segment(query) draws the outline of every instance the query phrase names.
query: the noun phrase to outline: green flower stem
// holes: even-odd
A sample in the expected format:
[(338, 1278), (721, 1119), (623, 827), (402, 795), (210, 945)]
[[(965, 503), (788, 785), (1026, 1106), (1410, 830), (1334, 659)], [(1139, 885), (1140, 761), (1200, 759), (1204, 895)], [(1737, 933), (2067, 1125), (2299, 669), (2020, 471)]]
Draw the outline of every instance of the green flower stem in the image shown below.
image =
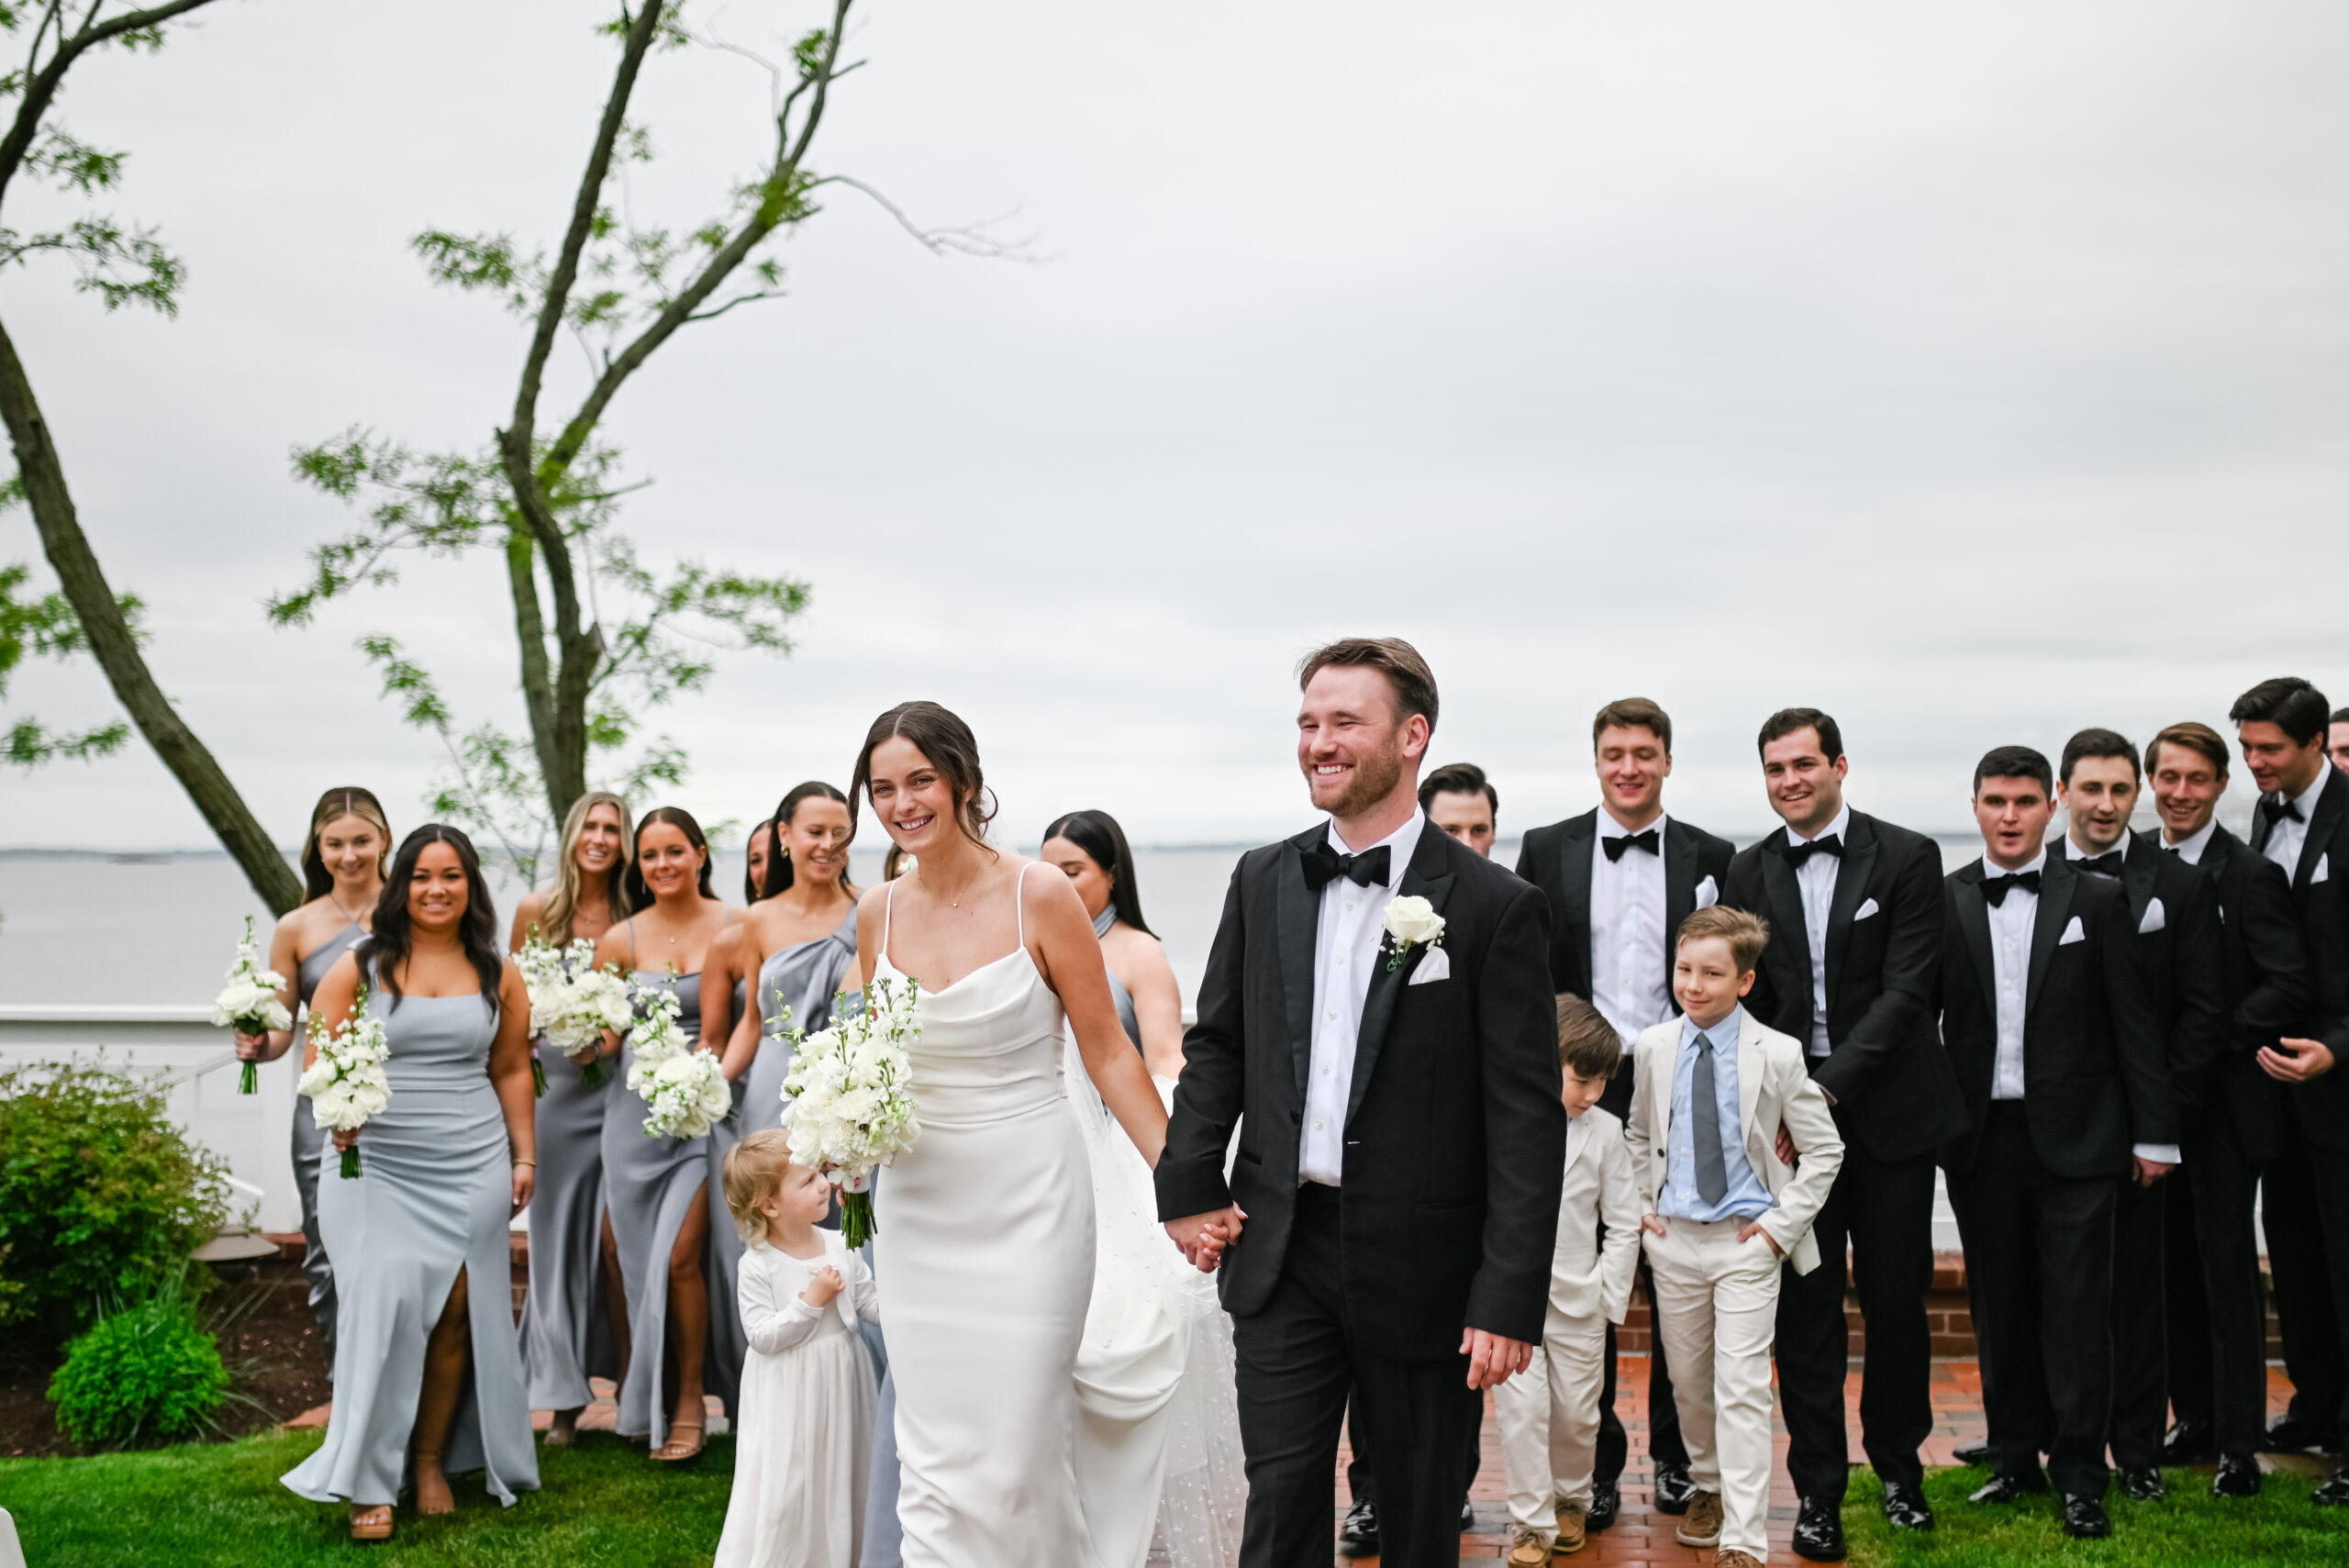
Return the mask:
[(248, 1059), (241, 1065), (239, 1094), (248, 1095), (256, 1094), (258, 1088), (257, 1063)]

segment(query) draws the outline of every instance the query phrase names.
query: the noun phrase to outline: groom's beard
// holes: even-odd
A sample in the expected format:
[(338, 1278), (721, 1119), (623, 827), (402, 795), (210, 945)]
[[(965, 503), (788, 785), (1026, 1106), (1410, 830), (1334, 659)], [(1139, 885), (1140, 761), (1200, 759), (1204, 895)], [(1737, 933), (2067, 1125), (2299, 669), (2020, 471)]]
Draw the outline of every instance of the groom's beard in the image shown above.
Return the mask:
[(1378, 751), (1357, 757), (1348, 783), (1340, 796), (1326, 808), (1333, 817), (1342, 818), (1359, 815), (1391, 794), (1402, 777), (1403, 768), (1398, 739)]

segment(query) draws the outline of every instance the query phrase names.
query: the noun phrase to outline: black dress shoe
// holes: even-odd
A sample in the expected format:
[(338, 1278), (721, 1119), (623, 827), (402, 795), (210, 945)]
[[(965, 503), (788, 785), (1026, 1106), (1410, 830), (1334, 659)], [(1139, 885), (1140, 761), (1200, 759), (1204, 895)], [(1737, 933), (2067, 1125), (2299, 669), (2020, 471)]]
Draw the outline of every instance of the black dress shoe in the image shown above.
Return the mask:
[(1658, 1513), (1675, 1516), (1685, 1516), (1695, 1490), (1688, 1468), (1685, 1463), (1657, 1462), (1654, 1468), (1653, 1506)]
[(2043, 1474), (2028, 1477), (1994, 1475), (1990, 1481), (1969, 1496), (1968, 1501), (1976, 1504), (2009, 1504), (2017, 1502), (2025, 1496), (2043, 1493), (2048, 1489)]
[(2162, 1440), (2163, 1462), (2172, 1466), (2183, 1466), (2210, 1460), (2218, 1456), (2215, 1431), (2210, 1423), (2199, 1420), (2180, 1420), (2172, 1426)]
[(1838, 1501), (1805, 1498), (1801, 1500), (1798, 1520), (1791, 1538), (1796, 1555), (1811, 1562), (1841, 1562), (1847, 1554)]
[(1466, 1533), (1475, 1529), (1476, 1525), (1475, 1514), (1473, 1500), (1464, 1496), (1459, 1517), (1459, 1529), (1461, 1533)]
[(1978, 1440), (1958, 1446), (1953, 1451), (1954, 1460), (1961, 1465), (1978, 1466), (1987, 1466), (1992, 1461), (1992, 1450), (1987, 1440)]
[(2165, 1496), (2165, 1486), (2159, 1470), (2148, 1468), (2129, 1468), (2121, 1473), (2121, 1489), (2123, 1495), (2132, 1500), (2141, 1502), (2161, 1501)]
[(1885, 1484), (1883, 1512), (1887, 1522), (1895, 1529), (1923, 1531), (1934, 1529), (1934, 1517), (1920, 1487), (1904, 1483), (1892, 1482)]
[(2349, 1506), (2349, 1469), (2335, 1473), (2334, 1476), (2311, 1493), (2311, 1503), (2321, 1507), (2337, 1507)]
[(1341, 1532), (1341, 1551), (1349, 1557), (1376, 1556), (1381, 1551), (1380, 1528), (1375, 1501), (1365, 1499), (1355, 1503), (1345, 1517)]
[(1585, 1528), (1586, 1532), (1603, 1531), (1614, 1525), (1620, 1513), (1620, 1502), (1618, 1485), (1613, 1482), (1595, 1482), (1592, 1501), (1585, 1515)]
[(2338, 1430), (2288, 1411), (2269, 1425), (2260, 1444), (2261, 1451), (2274, 1452), (2303, 1451), (2314, 1449), (2332, 1450), (2338, 1446)]
[(2217, 1496), (2245, 1497), (2258, 1496), (2262, 1489), (2262, 1476), (2255, 1461), (2246, 1455), (2228, 1455), (2221, 1458), (2212, 1483), (2212, 1494)]
[(2101, 1503), (2097, 1499), (2080, 1495), (2069, 1495), (2063, 1498), (2064, 1529), (2066, 1535), (2076, 1539), (2105, 1539), (2111, 1534), (2110, 1522)]

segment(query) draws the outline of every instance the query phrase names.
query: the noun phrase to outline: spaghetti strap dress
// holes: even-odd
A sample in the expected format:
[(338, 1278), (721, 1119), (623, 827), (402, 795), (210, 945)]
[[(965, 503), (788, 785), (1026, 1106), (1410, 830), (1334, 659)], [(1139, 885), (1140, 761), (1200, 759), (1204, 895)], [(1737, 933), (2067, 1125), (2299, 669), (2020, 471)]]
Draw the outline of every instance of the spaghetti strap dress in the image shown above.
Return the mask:
[[(291, 1154), (302, 1207), (302, 1228), (306, 1244), (302, 1267), (308, 1283), (308, 1304), (320, 1330), (324, 1351), (331, 1357), (336, 1344), (336, 1299), (333, 1272), (319, 1228), (317, 1208), (322, 1133), (315, 1121), (309, 1097), (296, 1094), (293, 1112)], [(296, 974), (297, 1015), (294, 1024), (294, 1046), (289, 1051), (297, 1077), (301, 1070), (309, 1006), (317, 987), (335, 962), (366, 934), (355, 920), (301, 960)]]
[(306, 1499), (369, 1506), (394, 1504), (406, 1482), (428, 1336), (440, 1317), (461, 1268), (468, 1277), (470, 1373), (443, 1450), (443, 1470), (451, 1476), (482, 1470), (486, 1489), (504, 1505), (539, 1485), (537, 1457), (511, 1308), (508, 1229), (513, 1169), (505, 1123), (487, 1065), (498, 1018), (494, 1003), (480, 995), (393, 998), (372, 983), (367, 1011), (386, 1026), (390, 1103), (359, 1133), (360, 1175), (344, 1179), (338, 1166), (319, 1182), (319, 1224), (338, 1274), (340, 1325), (335, 1360), (335, 1396), (324, 1442), (282, 1481)]
[(583, 1082), (581, 1067), (540, 1036), (532, 1045), (546, 1078), (546, 1093), (536, 1101), (538, 1182), (529, 1215), (529, 1287), (520, 1333), (530, 1401), (533, 1409), (573, 1410), (594, 1402), (590, 1376), (618, 1377), (619, 1358), (599, 1286), (601, 1224), (605, 1199), (603, 1141), (607, 1107), (627, 1095), (622, 1077), (606, 1062), (604, 1082), (592, 1087)]

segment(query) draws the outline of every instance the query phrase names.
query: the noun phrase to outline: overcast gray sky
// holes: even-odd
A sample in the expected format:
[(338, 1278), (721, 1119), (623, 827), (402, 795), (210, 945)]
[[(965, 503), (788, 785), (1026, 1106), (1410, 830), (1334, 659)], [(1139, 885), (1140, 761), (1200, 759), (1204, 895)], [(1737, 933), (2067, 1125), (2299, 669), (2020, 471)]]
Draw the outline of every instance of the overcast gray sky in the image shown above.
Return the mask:
[[(873, 182), (931, 223), (1017, 212), (1051, 260), (1036, 266), (933, 257), (845, 193), (785, 249), (793, 296), (693, 330), (625, 392), (606, 428), (651, 486), (626, 513), (645, 552), (803, 575), (816, 593), (788, 662), (743, 657), (659, 722), (694, 755), (681, 802), (710, 817), (752, 817), (804, 776), (845, 781), (863, 726), (890, 703), (927, 695), (973, 721), (1015, 840), (1068, 807), (1107, 807), (1141, 841), (1245, 840), (1308, 819), (1292, 757), (1293, 660), (1328, 634), (1397, 632), (1431, 655), (1444, 692), (1433, 756), (1482, 762), (1503, 790), (1505, 833), (1591, 805), (1587, 716), (1611, 696), (1651, 695), (1678, 720), (1673, 809), (1726, 831), (1766, 825), (1751, 736), (1770, 708), (1812, 702), (1842, 719), (1858, 803), (1924, 828), (1962, 824), (1970, 763), (1989, 744), (2222, 715), (2243, 685), (2289, 670), (2349, 693), (2339, 628), (2349, 466), (2348, 12), (2334, 5), (1602, 6), (871, 1), (815, 162)], [(359, 423), (422, 445), (478, 446), (510, 406), (522, 329), (486, 303), (431, 289), (404, 247), (426, 225), (557, 238), (609, 74), (597, 4), (408, 0), (395, 6), (229, 0), (157, 59), (110, 57), (76, 73), (66, 122), (135, 156), (114, 211), (159, 225), (191, 269), (180, 320), (104, 315), (52, 264), (0, 277), (0, 306), (30, 368), (107, 570), (152, 606), (150, 658), (265, 820), (289, 843), (323, 786), (370, 784), (408, 827), (438, 759), (379, 699), (353, 638), (389, 629), (437, 666), (473, 717), (516, 717), (510, 622), (486, 563), (421, 563), (309, 632), (270, 631), (258, 605), (347, 514), (289, 480), (287, 449)], [(656, 57), (638, 99), (664, 158), (633, 189), (640, 213), (688, 224), (757, 164), (767, 83), (741, 59), (700, 50)], [(6, 779), (6, 844), (204, 845), (210, 840), (159, 764), (140, 751)], [(90, 722), (112, 710), (94, 671), (28, 667), (1, 712)], [(816, 20), (814, 6), (736, 0), (687, 12), (733, 39), (771, 48)], [(39, 559), (22, 511), (0, 520), (0, 561)]]

